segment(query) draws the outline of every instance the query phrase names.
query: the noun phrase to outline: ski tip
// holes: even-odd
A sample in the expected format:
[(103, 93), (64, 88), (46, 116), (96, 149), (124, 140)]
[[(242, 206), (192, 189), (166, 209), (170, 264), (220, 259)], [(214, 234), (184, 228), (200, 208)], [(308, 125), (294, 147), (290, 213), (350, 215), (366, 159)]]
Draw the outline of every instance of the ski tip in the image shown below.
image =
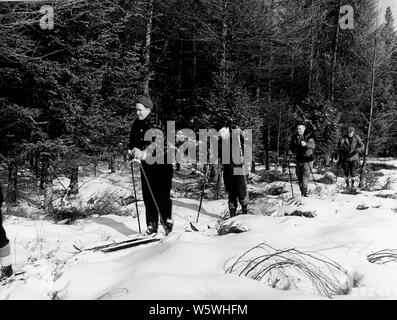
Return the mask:
[(190, 222), (190, 226), (193, 231), (200, 231), (192, 224), (194, 223)]

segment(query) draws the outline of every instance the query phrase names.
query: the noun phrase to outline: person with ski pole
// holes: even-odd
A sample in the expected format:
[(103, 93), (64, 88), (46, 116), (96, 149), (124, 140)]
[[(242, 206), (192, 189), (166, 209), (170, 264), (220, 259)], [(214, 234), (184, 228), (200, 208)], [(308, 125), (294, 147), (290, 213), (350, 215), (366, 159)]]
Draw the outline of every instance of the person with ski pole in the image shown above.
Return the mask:
[(1, 271), (0, 280), (11, 277), (13, 274), (13, 270), (11, 261), (10, 244), (5, 231), (2, 224), (3, 223), (2, 216), (2, 206), (4, 201), (2, 189), (2, 187), (0, 184), (0, 261)]
[(310, 178), (311, 167), (313, 163), (313, 151), (315, 147), (315, 142), (313, 136), (309, 134), (305, 134), (306, 128), (304, 125), (298, 125), (296, 129), (296, 134), (293, 135), (290, 141), (289, 150), (289, 157), (294, 153), (296, 154), (296, 173), (302, 197), (307, 197), (308, 182)]
[[(249, 200), (247, 194), (247, 170), (246, 170), (243, 158), (244, 137), (241, 130), (237, 125), (234, 130), (227, 127), (224, 127), (219, 130), (219, 139), (218, 152), (223, 168), (223, 176), (225, 188), (228, 195), (228, 205), (230, 217), (234, 217), (237, 212), (237, 204), (240, 203), (242, 210), (242, 214), (248, 214), (248, 206)], [(225, 149), (228, 155), (222, 153)]]
[(346, 188), (349, 189), (354, 190), (354, 186), (357, 175), (357, 170), (359, 166), (359, 152), (363, 152), (364, 145), (359, 136), (355, 132), (354, 127), (348, 127), (344, 135), (338, 140), (336, 153), (338, 159), (338, 163), (342, 169), (345, 177), (346, 184)]
[[(141, 178), (143, 199), (146, 211), (146, 219), (147, 229), (144, 235), (149, 235), (157, 232), (159, 219), (165, 230), (166, 235), (171, 232), (173, 228), (172, 211), (172, 203), (170, 195), (172, 183), (173, 170), (172, 163), (166, 163), (165, 140), (166, 134), (162, 123), (153, 109), (153, 103), (149, 96), (139, 94), (136, 98), (136, 107), (135, 111), (137, 116), (131, 127), (128, 148), (128, 155), (130, 160), (140, 160)], [(145, 139), (145, 134), (151, 137), (151, 141)]]

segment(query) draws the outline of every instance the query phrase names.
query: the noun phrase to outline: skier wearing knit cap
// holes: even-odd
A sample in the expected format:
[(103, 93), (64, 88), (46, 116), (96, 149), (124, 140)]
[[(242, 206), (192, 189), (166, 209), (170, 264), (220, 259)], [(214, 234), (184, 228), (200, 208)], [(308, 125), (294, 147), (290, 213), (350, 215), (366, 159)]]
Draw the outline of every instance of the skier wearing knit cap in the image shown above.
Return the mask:
[(347, 188), (355, 189), (354, 183), (357, 176), (357, 170), (359, 166), (359, 159), (358, 154), (363, 151), (364, 145), (359, 136), (355, 132), (354, 127), (349, 127), (346, 132), (339, 140), (337, 146), (337, 153), (339, 161), (339, 165), (342, 167), (344, 174)]
[(9, 241), (6, 236), (6, 233), (2, 225), (2, 212), (1, 212), (3, 201), (4, 201), (1, 184), (0, 186), (0, 259), (1, 273), (0, 280), (12, 276), (13, 272), (12, 266), (11, 262), (10, 247)]
[[(141, 160), (141, 177), (143, 200), (145, 205), (147, 230), (144, 234), (149, 235), (158, 231), (158, 227), (159, 217), (164, 223), (164, 227), (167, 234), (171, 232), (173, 227), (172, 212), (172, 202), (170, 196), (172, 181), (173, 169), (172, 164), (166, 164), (165, 147), (165, 143), (166, 133), (163, 125), (153, 110), (153, 102), (148, 96), (140, 95), (136, 97), (136, 110), (137, 119), (135, 119), (131, 127), (128, 149), (129, 159)], [(152, 129), (157, 129), (157, 133), (161, 132), (162, 136), (158, 134), (150, 141), (145, 141), (145, 133)], [(155, 159), (162, 158), (162, 162), (149, 163), (148, 159), (150, 155)]]
[(303, 197), (308, 197), (308, 184), (311, 170), (313, 163), (313, 151), (315, 147), (315, 143), (313, 135), (305, 134), (306, 128), (303, 124), (296, 126), (296, 133), (292, 137), (290, 141), (288, 156), (291, 157), (294, 152), (296, 155), (296, 174), (298, 181), (300, 190)]

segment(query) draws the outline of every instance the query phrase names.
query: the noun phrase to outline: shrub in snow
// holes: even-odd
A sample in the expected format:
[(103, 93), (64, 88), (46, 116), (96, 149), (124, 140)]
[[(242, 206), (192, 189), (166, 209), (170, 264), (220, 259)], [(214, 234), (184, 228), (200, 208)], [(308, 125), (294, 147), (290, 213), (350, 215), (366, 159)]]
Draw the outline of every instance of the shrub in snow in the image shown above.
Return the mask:
[(388, 177), (387, 177), (385, 182), (381, 188), (383, 190), (391, 190), (393, 189), (393, 185), (396, 180), (397, 179), (395, 179), (390, 176)]
[(282, 206), (283, 201), (280, 199), (273, 199), (269, 197), (263, 197), (265, 198), (260, 198), (256, 199), (253, 201), (252, 210), (254, 215), (262, 215), (271, 216), (276, 210)]
[(378, 184), (378, 176), (372, 169), (372, 164), (369, 164), (366, 169), (364, 175), (362, 183), (361, 189), (367, 191), (372, 191), (376, 189)]
[(373, 253), (367, 256), (367, 260), (371, 263), (384, 264), (392, 262), (397, 262), (397, 249), (384, 249)]
[(370, 207), (364, 204), (360, 204), (355, 208), (358, 210), (365, 210), (369, 208)]
[(100, 198), (94, 200), (93, 204), (92, 204), (88, 206), (84, 209), (84, 213), (86, 216), (97, 215), (107, 215), (111, 214), (118, 215), (122, 214), (122, 210), (118, 207), (117, 202), (118, 204), (119, 197), (111, 193), (112, 194), (104, 195)]
[(304, 252), (293, 248), (280, 250), (272, 247), (264, 243), (262, 243), (246, 252), (236, 260), (228, 263), (225, 272), (247, 277), (260, 281), (264, 281), (273, 288), (284, 290), (295, 289), (306, 291), (311, 294), (315, 294), (330, 297), (334, 295), (345, 295), (350, 291), (352, 284), (347, 271), (335, 262), (322, 255), (313, 253)]
[(282, 183), (284, 184), (274, 184), (269, 187), (265, 190), (266, 194), (273, 195), (280, 195), (284, 193), (287, 193), (288, 191), (286, 187), (286, 184)]
[(315, 211), (304, 211), (296, 210), (291, 213), (285, 214), (287, 216), (299, 216), (303, 217), (312, 218), (316, 216), (316, 215)]
[(58, 223), (62, 221), (66, 221), (69, 223), (81, 218), (85, 218), (86, 216), (83, 211), (78, 209), (79, 208), (71, 207), (67, 207), (63, 208), (55, 208), (51, 214), (49, 216), (52, 220)]
[[(260, 178), (256, 178), (255, 181), (256, 182), (265, 182), (269, 183), (277, 181), (289, 182), (289, 175), (288, 173), (284, 173), (277, 171), (271, 170), (273, 171), (261, 171), (260, 174)], [(294, 179), (296, 179), (296, 177), (294, 173), (295, 169), (294, 171), (291, 167), (291, 172)]]
[(397, 200), (397, 195), (396, 193), (394, 194), (377, 194), (374, 196), (382, 198), (391, 199)]
[(224, 235), (231, 233), (240, 233), (248, 231), (242, 226), (238, 224), (234, 224), (233, 221), (227, 221), (220, 223), (217, 227), (217, 231), (219, 236)]
[(334, 184), (337, 180), (337, 178), (335, 174), (329, 171), (327, 172), (325, 172), (323, 176), (319, 179), (316, 181), (318, 182), (326, 184)]

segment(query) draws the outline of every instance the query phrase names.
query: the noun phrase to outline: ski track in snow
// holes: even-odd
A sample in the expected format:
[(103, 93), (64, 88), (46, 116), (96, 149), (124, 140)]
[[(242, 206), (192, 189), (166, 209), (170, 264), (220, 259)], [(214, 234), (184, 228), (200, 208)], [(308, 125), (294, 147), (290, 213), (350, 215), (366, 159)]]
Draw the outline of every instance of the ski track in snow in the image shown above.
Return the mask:
[[(185, 198), (173, 199), (174, 232), (162, 241), (108, 253), (86, 251), (78, 253), (74, 246), (82, 248), (106, 241), (119, 241), (127, 239), (138, 232), (137, 219), (130, 216), (109, 215), (78, 220), (73, 225), (58, 225), (49, 221), (35, 220), (12, 216), (8, 217), (4, 224), (11, 244), (14, 267), (26, 271), (22, 278), (0, 288), (0, 299), (329, 299), (316, 293), (311, 282), (292, 272), (288, 281), (288, 290), (273, 289), (266, 281), (259, 281), (235, 274), (225, 274), (226, 267), (251, 248), (263, 242), (279, 250), (291, 248), (322, 255), (339, 264), (344, 269), (337, 280), (347, 288), (347, 295), (333, 295), (332, 299), (397, 299), (397, 262), (382, 264), (368, 263), (367, 255), (385, 249), (397, 249), (397, 199), (376, 197), (375, 194), (396, 194), (397, 182), (393, 183), (392, 190), (362, 192), (354, 196), (342, 193), (335, 186), (343, 184), (343, 178), (338, 178), (337, 184), (329, 185), (317, 184), (321, 189), (321, 194), (313, 194), (302, 200), (300, 205), (282, 206), (280, 198), (275, 197), (273, 213), (261, 212), (261, 207), (254, 208), (254, 215), (238, 216), (224, 222), (224, 226), (235, 226), (247, 232), (218, 236), (216, 228), (220, 217), (228, 206), (226, 200), (204, 201), (199, 223), (195, 223), (199, 201)], [(125, 194), (131, 184), (127, 171), (120, 174), (103, 175), (85, 185), (81, 190), (80, 201), (87, 201), (90, 197), (111, 191)], [(396, 170), (382, 169), (378, 183), (383, 184), (388, 176), (397, 179)], [(287, 215), (296, 210), (316, 213), (314, 218)], [(138, 201), (142, 229), (145, 224), (143, 203)], [(263, 182), (250, 187), (257, 191), (269, 186)], [(189, 226), (191, 221), (200, 231), (193, 233)], [(309, 189), (315, 192), (317, 185), (311, 180)], [(383, 162), (397, 167), (397, 160)], [(127, 207), (135, 212), (135, 203)]]

